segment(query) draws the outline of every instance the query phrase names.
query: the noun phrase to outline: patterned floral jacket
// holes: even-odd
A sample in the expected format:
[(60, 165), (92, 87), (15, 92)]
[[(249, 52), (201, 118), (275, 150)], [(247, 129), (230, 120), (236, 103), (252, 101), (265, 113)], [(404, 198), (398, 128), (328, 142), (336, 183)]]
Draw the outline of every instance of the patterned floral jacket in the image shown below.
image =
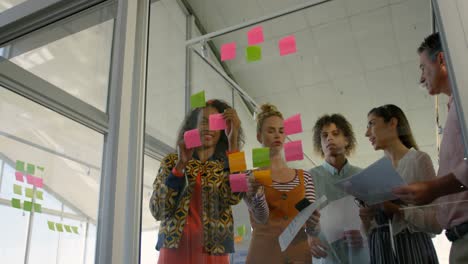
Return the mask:
[(229, 170), (227, 163), (224, 158), (211, 158), (207, 161), (203, 163), (197, 159), (191, 159), (185, 169), (185, 177), (176, 177), (171, 172), (177, 161), (177, 154), (169, 154), (162, 162), (157, 176), (153, 184), (153, 192), (150, 202), (150, 209), (156, 220), (161, 221), (156, 249), (165, 248), (178, 248), (183, 232), (192, 194), (198, 173), (201, 173), (202, 199), (202, 215), (204, 246), (205, 251), (210, 254), (216, 255), (234, 252), (234, 243), (233, 239), (234, 235), (233, 218), (231, 206), (239, 203), (243, 197), (243, 193), (232, 193), (229, 184), (228, 174)]

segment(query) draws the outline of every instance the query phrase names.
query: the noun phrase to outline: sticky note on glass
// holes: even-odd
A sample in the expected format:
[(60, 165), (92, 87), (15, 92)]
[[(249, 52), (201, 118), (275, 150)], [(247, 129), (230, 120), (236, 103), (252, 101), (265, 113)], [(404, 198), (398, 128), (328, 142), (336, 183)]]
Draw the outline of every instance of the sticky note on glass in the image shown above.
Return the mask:
[(43, 179), (39, 177), (34, 177), (33, 184), (35, 186), (38, 188), (43, 188)]
[(25, 166), (23, 165), (25, 165), (24, 161), (17, 160), (16, 163), (16, 171), (24, 172), (25, 170)]
[(300, 133), (304, 130), (302, 128), (301, 115), (299, 114), (295, 114), (297, 115), (294, 115), (285, 120), (284, 121), (284, 131), (286, 135), (290, 135)]
[(246, 48), (246, 58), (247, 62), (252, 62), (256, 61), (261, 60), (262, 56), (261, 47), (259, 46), (250, 46)]
[(224, 130), (226, 127), (226, 122), (224, 119), (222, 114), (213, 114), (209, 116), (209, 130), (215, 131), (216, 130)]
[(291, 36), (287, 36), (279, 40), (279, 45), (280, 55), (283, 56), (297, 52), (295, 36), (293, 35), (289, 35)]
[(236, 43), (234, 42), (230, 42), (232, 43), (227, 43), (222, 45), (221, 48), (221, 61), (233, 60), (236, 56)]
[(246, 192), (248, 191), (247, 178), (246, 174), (231, 174), (229, 177), (230, 185), (232, 192)]
[(65, 230), (70, 233), (72, 232), (71, 227), (68, 225), (64, 225)]
[(56, 230), (59, 232), (63, 232), (64, 230), (63, 229), (63, 225), (59, 223), (56, 223)]
[(259, 183), (265, 186), (269, 186), (272, 185), (271, 171), (269, 170), (254, 170), (253, 173), (255, 180)]
[(27, 164), (27, 173), (33, 175), (35, 174), (35, 165), (31, 164)]
[(48, 228), (52, 231), (55, 231), (55, 223), (54, 222), (48, 221), (47, 224), (48, 224)]
[(26, 188), (25, 190), (25, 194), (27, 198), (31, 198), (31, 200), (34, 196), (34, 194), (33, 189), (29, 188)]
[(256, 167), (265, 167), (270, 166), (270, 149), (268, 148), (257, 148), (252, 150), (253, 166)]
[(28, 201), (24, 201), (23, 207), (24, 211), (26, 211), (31, 212), (32, 208), (32, 202)]
[(34, 211), (37, 213), (42, 213), (42, 208), (41, 204), (39, 204), (35, 203), (34, 206)]
[(230, 172), (236, 172), (245, 171), (247, 168), (245, 157), (245, 153), (243, 152), (235, 152), (237, 153), (232, 153), (228, 155), (228, 157)]
[(23, 175), (23, 173), (18, 171), (16, 173), (15, 171), (15, 176), (17, 181), (22, 182), (24, 182)]
[(13, 198), (11, 200), (11, 206), (14, 208), (21, 209), (21, 201), (19, 199)]
[(246, 232), (246, 226), (244, 225), (239, 226), (237, 228), (237, 232), (239, 236), (245, 236)]
[(234, 243), (241, 243), (243, 240), (243, 236), (234, 236)]
[(198, 129), (195, 129), (187, 131), (184, 134), (184, 140), (186, 148), (190, 149), (198, 147), (202, 145), (201, 139), (200, 137), (200, 133)]
[(36, 198), (39, 200), (43, 200), (43, 192), (41, 191), (36, 190)]
[(77, 234), (78, 234), (78, 227), (74, 226), (71, 227), (74, 233)]
[(201, 92), (191, 95), (190, 101), (191, 105), (191, 108), (204, 107), (206, 106), (205, 93), (205, 91), (201, 91)]
[(288, 142), (284, 144), (284, 148), (285, 156), (286, 161), (292, 161), (303, 160), (304, 158), (303, 150), (302, 146), (302, 142), (301, 140), (297, 140), (297, 141)]
[(14, 194), (21, 195), (22, 195), (22, 186), (14, 184), (13, 186), (13, 190)]
[(26, 177), (27, 183), (33, 185), (35, 181), (34, 177), (33, 176), (28, 174), (27, 176), (26, 174)]
[(248, 31), (247, 35), (248, 37), (248, 45), (255, 45), (263, 42), (264, 41), (263, 28), (262, 26), (257, 26)]
[(44, 167), (37, 166), (37, 169), (41, 170), (43, 172), (44, 171)]

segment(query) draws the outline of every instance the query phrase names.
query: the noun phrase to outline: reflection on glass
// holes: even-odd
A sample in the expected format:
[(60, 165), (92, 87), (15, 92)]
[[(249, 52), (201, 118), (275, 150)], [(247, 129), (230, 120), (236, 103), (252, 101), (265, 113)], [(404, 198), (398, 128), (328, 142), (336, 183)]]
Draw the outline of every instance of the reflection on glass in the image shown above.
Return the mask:
[(0, 13), (1, 13), (18, 5), (24, 2), (29, 1), (27, 0), (0, 0)]

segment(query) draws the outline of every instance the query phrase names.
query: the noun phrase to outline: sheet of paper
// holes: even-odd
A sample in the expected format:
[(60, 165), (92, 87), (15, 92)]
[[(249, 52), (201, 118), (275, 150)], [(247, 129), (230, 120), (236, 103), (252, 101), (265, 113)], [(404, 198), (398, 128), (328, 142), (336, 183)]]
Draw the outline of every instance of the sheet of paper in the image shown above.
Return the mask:
[(256, 61), (261, 60), (262, 56), (262, 51), (260, 46), (248, 46), (246, 49), (246, 58), (247, 62), (252, 62)]
[(16, 181), (23, 182), (24, 182), (23, 173), (18, 171), (14, 173), (16, 174), (15, 175)]
[(320, 230), (324, 235), (329, 243), (332, 243), (339, 239), (343, 238), (344, 231), (355, 230), (360, 230), (361, 222), (359, 215), (359, 208), (354, 201), (354, 197), (350, 196), (347, 196), (337, 200), (328, 203), (320, 212)]
[(229, 177), (230, 185), (232, 192), (246, 192), (248, 191), (247, 178), (246, 174), (231, 174)]
[(221, 48), (221, 61), (223, 61), (232, 60), (236, 58), (236, 43), (234, 42), (230, 42), (232, 43), (227, 43), (222, 45)]
[(255, 180), (265, 186), (271, 186), (272, 184), (271, 171), (269, 170), (254, 170), (253, 173)]
[(288, 142), (284, 144), (285, 160), (288, 161), (293, 161), (302, 160), (304, 159), (304, 155), (302, 145), (302, 141), (300, 140), (296, 140), (298, 141), (294, 141)]
[(301, 120), (301, 116), (300, 114), (296, 114), (284, 120), (284, 132), (286, 135), (290, 135), (299, 133), (303, 132), (302, 124)]
[(393, 200), (398, 198), (392, 194), (392, 189), (402, 186), (406, 184), (394, 168), (389, 158), (383, 157), (362, 171), (348, 178), (336, 183), (336, 186), (342, 189), (346, 192), (370, 205), (377, 204), (386, 201)]
[(224, 119), (222, 114), (211, 114), (209, 117), (209, 129), (214, 131), (217, 130), (224, 130), (226, 127), (226, 122)]
[(252, 153), (253, 165), (255, 167), (266, 167), (270, 165), (270, 149), (268, 148), (254, 148), (256, 149), (252, 149)]
[(247, 36), (248, 34), (248, 45), (255, 45), (264, 42), (263, 27), (261, 26), (256, 26), (248, 31)]
[(194, 129), (192, 130), (186, 131), (184, 134), (184, 140), (186, 148), (190, 149), (198, 147), (202, 145), (199, 129)]
[(299, 213), (290, 223), (287, 227), (281, 234), (278, 239), (280, 245), (281, 251), (285, 251), (294, 238), (302, 227), (303, 227), (307, 220), (312, 214), (315, 210), (319, 209), (322, 204), (327, 200), (326, 196), (323, 196), (307, 207), (301, 211)]
[(297, 51), (295, 36), (293, 35), (289, 35), (291, 36), (287, 36), (279, 40), (279, 45), (280, 55), (283, 56), (298, 52)]
[(247, 168), (245, 157), (245, 153), (243, 152), (235, 152), (237, 153), (232, 153), (228, 155), (229, 166), (230, 170), (231, 173), (236, 172), (245, 171)]
[(191, 104), (191, 108), (204, 107), (206, 106), (205, 93), (205, 91), (202, 91), (195, 94), (191, 95), (190, 102)]

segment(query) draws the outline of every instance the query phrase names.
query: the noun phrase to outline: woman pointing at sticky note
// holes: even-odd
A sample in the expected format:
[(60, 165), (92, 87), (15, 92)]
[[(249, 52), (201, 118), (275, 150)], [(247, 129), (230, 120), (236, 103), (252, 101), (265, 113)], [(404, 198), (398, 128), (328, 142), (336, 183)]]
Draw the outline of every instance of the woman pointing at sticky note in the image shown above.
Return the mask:
[[(227, 152), (237, 151), (242, 147), (244, 139), (239, 119), (235, 110), (221, 100), (211, 100), (205, 103), (203, 99), (204, 106), (198, 106), (188, 114), (178, 134), (178, 153), (169, 154), (162, 160), (160, 168), (153, 185), (153, 192), (150, 202), (150, 209), (156, 220), (161, 221), (156, 249), (160, 250), (158, 263), (162, 264), (169, 263), (229, 263), (229, 253), (234, 252), (234, 230), (231, 206), (240, 202), (243, 193), (232, 193), (228, 180)], [(210, 118), (214, 115), (215, 123), (223, 129), (211, 130)]]
[[(306, 199), (311, 203), (315, 201), (314, 185), (309, 173), (303, 170), (289, 168), (283, 156), (283, 147), (285, 139), (283, 116), (272, 104), (263, 104), (257, 118), (257, 139), (264, 147), (253, 151), (254, 164), (261, 164), (258, 169), (253, 171), (252, 175), (249, 179), (249, 189), (245, 199), (248, 206), (253, 229), (251, 241), (246, 263), (267, 263), (271, 264), (280, 263), (311, 263), (312, 257), (308, 245), (306, 232), (300, 232), (285, 251), (281, 252), (278, 237), (299, 212), (296, 208), (296, 204)], [(266, 147), (268, 151), (266, 157), (264, 152)]]

